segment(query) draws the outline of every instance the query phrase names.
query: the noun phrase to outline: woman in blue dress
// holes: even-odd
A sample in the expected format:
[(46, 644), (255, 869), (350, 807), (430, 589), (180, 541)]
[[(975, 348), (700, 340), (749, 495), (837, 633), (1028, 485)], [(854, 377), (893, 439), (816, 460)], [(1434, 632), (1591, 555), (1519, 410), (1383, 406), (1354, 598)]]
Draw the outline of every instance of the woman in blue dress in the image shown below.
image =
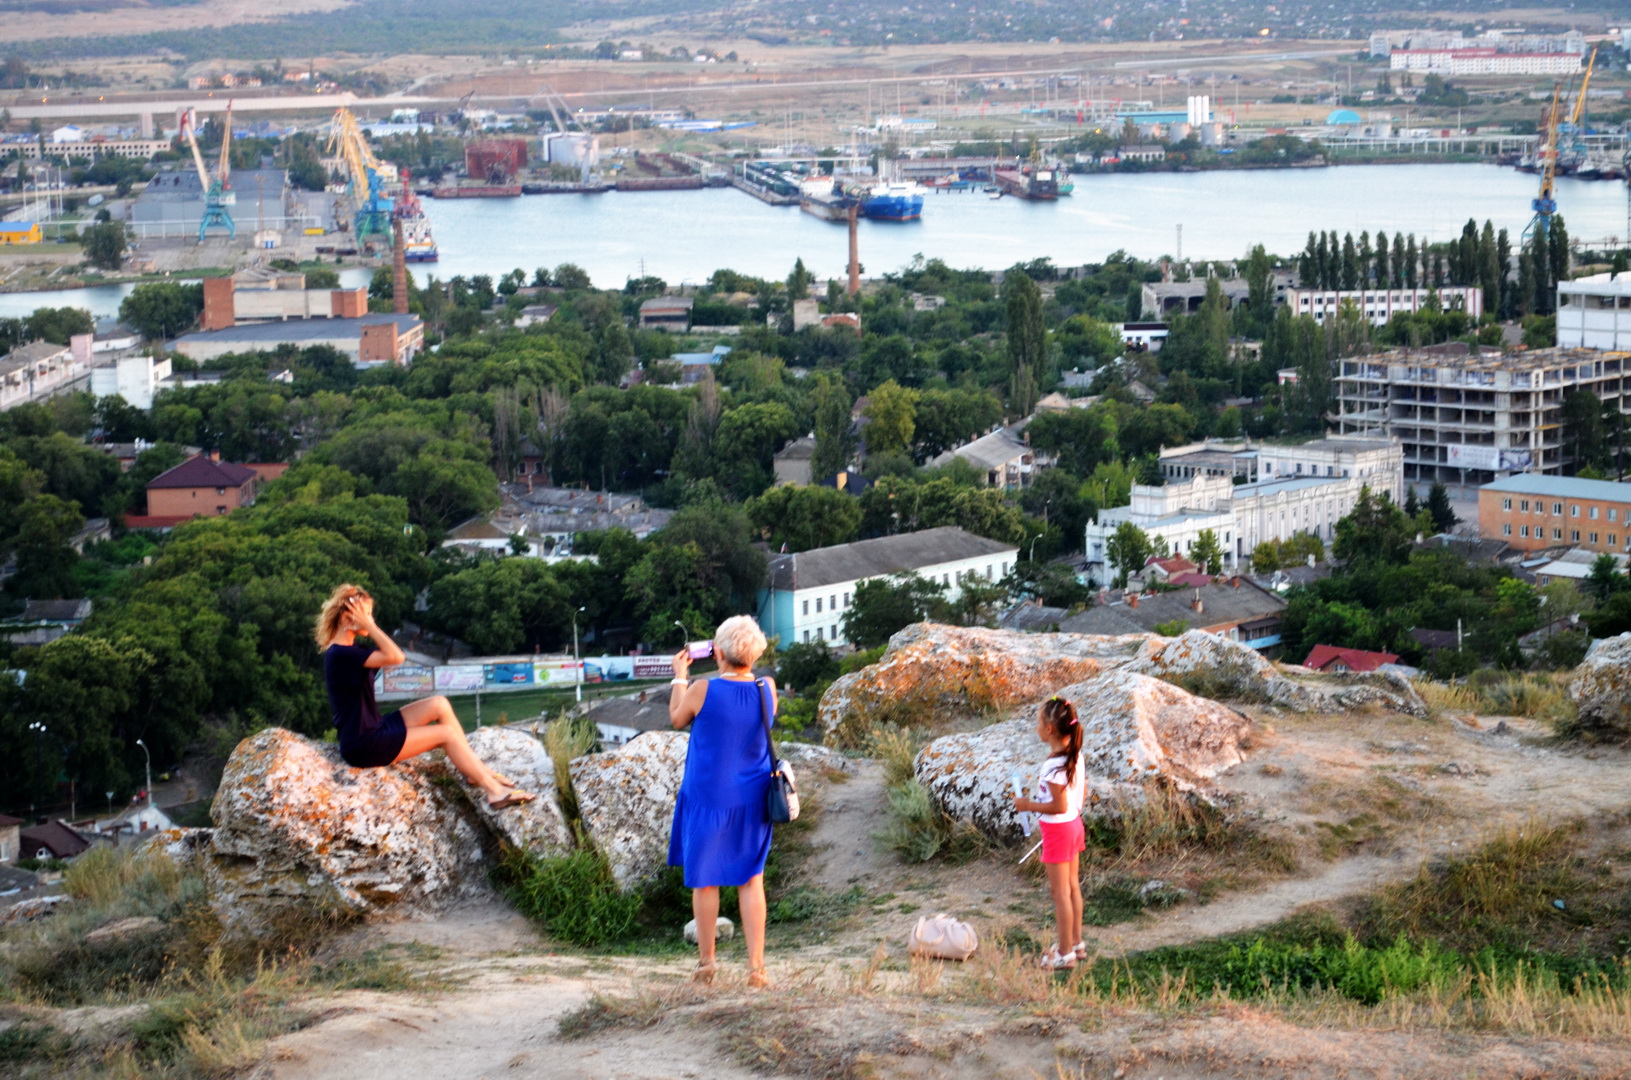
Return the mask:
[[(720, 674), (691, 684), (686, 676), (692, 659), (686, 649), (676, 655), (669, 713), (674, 729), (692, 728), (684, 773), (675, 808), (668, 863), (683, 868), (685, 885), (692, 889), (699, 950), (698, 982), (711, 982), (716, 971), (715, 939), (720, 887), (736, 887), (749, 963), (749, 986), (767, 988), (764, 953), (766, 913), (763, 873), (772, 837), (766, 806), (772, 764), (771, 749), (761, 713), (760, 691), (751, 669), (767, 647), (765, 636), (750, 616), (735, 616), (719, 626), (712, 646)], [(777, 706), (774, 682), (766, 677), (763, 703), (773, 717)]]

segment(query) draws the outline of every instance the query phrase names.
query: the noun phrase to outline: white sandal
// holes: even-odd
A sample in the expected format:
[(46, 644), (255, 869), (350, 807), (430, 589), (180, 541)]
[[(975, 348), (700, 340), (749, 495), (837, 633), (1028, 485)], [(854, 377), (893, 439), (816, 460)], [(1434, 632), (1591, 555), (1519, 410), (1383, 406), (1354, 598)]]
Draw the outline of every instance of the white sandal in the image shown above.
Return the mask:
[[(1078, 961), (1087, 959), (1088, 953), (1085, 941), (1079, 943), (1071, 950)], [(1059, 947), (1058, 943), (1054, 943), (1049, 950), (1050, 954), (1059, 954)]]
[(1076, 966), (1077, 958), (1074, 951), (1061, 957), (1056, 948), (1050, 950), (1040, 958), (1039, 965), (1042, 969), (1053, 971), (1072, 970)]

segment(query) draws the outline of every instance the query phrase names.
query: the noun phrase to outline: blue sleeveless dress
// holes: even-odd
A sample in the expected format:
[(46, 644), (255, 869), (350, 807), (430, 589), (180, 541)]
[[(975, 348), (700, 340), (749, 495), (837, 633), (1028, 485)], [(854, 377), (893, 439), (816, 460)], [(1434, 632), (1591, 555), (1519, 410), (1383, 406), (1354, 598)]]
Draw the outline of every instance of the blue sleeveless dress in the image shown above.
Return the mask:
[(709, 680), (703, 706), (693, 721), (684, 772), (675, 807), (667, 864), (682, 867), (685, 887), (693, 888), (741, 886), (763, 872), (771, 843), (771, 826), (765, 813), (771, 766), (770, 750), (761, 717), (757, 684), (716, 678)]

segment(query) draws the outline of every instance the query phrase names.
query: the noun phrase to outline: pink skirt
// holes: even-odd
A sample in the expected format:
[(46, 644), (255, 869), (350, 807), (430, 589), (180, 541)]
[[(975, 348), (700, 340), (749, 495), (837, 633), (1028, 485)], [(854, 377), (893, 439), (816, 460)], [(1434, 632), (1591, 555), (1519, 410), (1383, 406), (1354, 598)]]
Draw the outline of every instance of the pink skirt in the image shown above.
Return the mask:
[(1077, 817), (1067, 822), (1056, 823), (1044, 821), (1039, 823), (1041, 834), (1041, 862), (1046, 863), (1067, 863), (1085, 850), (1085, 829), (1081, 818)]

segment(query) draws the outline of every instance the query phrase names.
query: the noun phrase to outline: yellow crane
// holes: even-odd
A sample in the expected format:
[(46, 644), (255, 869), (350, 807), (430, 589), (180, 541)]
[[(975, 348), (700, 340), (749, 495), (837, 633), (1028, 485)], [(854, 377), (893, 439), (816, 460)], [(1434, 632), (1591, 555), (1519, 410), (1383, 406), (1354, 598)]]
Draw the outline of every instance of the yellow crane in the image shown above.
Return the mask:
[(1544, 121), (1537, 153), (1537, 162), (1540, 168), (1541, 181), (1537, 197), (1532, 200), (1533, 218), (1522, 234), (1525, 242), (1534, 234), (1546, 235), (1549, 231), (1551, 219), (1557, 210), (1555, 191), (1559, 127), (1559, 112), (1562, 87), (1560, 82), (1554, 84), (1554, 91)]
[(382, 162), (375, 157), (355, 116), (347, 108), (340, 108), (334, 115), (328, 149), (329, 153), (337, 153), (344, 162), (348, 173), (353, 235), (361, 242), (372, 236), (390, 238), (393, 200), (384, 193), (386, 181), (394, 179), (395, 167)]

